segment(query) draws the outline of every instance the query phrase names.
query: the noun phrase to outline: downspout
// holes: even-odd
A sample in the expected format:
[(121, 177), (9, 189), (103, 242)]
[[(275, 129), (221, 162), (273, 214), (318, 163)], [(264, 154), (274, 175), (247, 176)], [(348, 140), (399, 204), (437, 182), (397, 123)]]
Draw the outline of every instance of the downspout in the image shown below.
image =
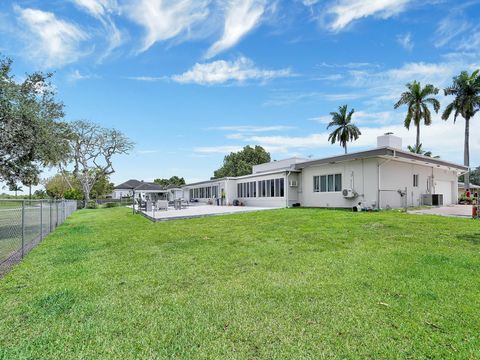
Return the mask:
[[(382, 163), (378, 163), (377, 166), (378, 184), (377, 206), (378, 209), (380, 209), (381, 199), (381, 174), (380, 170), (381, 166), (391, 161), (393, 159), (387, 159)], [(393, 156), (395, 159), (396, 155), (396, 151), (394, 150), (393, 150)]]
[(291, 171), (288, 171), (286, 178), (285, 190), (286, 202), (286, 208), (289, 208), (289, 177), (291, 173)]

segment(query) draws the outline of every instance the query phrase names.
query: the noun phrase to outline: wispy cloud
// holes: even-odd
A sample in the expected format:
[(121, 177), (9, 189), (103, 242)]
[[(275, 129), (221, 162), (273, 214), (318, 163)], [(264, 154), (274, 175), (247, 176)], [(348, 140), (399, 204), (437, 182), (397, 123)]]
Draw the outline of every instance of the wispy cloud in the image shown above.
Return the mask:
[(261, 132), (282, 131), (289, 130), (293, 128), (292, 126), (277, 125), (271, 126), (266, 126), (244, 125), (239, 125), (237, 126), (222, 126), (213, 128), (214, 130), (227, 131), (233, 131), (243, 133), (256, 133)]
[(184, 84), (212, 85), (230, 83), (242, 83), (250, 80), (261, 81), (265, 81), (281, 77), (289, 77), (293, 75), (290, 69), (271, 70), (258, 68), (251, 60), (245, 57), (241, 57), (233, 61), (220, 60), (209, 63), (197, 63), (189, 70), (181, 74), (172, 76), (171, 79), (176, 82)]
[(72, 0), (78, 7), (97, 19), (102, 24), (105, 36), (104, 36), (107, 42), (107, 47), (100, 59), (100, 61), (107, 57), (117, 48), (121, 45), (123, 41), (121, 32), (116, 25), (111, 16), (112, 13), (120, 11), (116, 0)]
[(242, 38), (259, 24), (265, 11), (266, 4), (266, 0), (231, 0), (228, 4), (225, 19), (223, 33), (222, 37), (209, 48), (205, 57), (210, 58), (215, 56), (221, 52), (236, 45)]
[(379, 0), (375, 1), (355, 0), (340, 0), (335, 2), (327, 8), (326, 13), (332, 16), (333, 20), (328, 24), (328, 28), (332, 31), (337, 32), (342, 30), (356, 20), (372, 16), (385, 19), (393, 16), (404, 11), (411, 0)]
[(167, 81), (169, 81), (170, 78), (167, 76), (129, 76), (131, 77), (127, 77), (127, 79), (131, 80), (148, 82)]
[(263, 105), (266, 106), (282, 106), (289, 105), (294, 103), (303, 102), (333, 101), (335, 102), (340, 101), (353, 100), (362, 98), (367, 95), (357, 92), (333, 93), (314, 92), (316, 91), (308, 92), (299, 92), (281, 91), (277, 91), (272, 93), (269, 99), (266, 100)]
[(75, 82), (83, 80), (98, 78), (99, 77), (98, 75), (90, 74), (84, 74), (82, 73), (77, 69), (67, 75), (67, 80), (70, 82)]
[(122, 12), (133, 21), (144, 28), (146, 33), (138, 52), (142, 52), (147, 50), (158, 41), (163, 41), (175, 38), (181, 35), (188, 37), (192, 34), (192, 28), (205, 20), (209, 14), (208, 0), (180, 0), (176, 1), (154, 0), (130, 0), (122, 7)]
[(200, 147), (196, 147), (193, 149), (194, 153), (207, 154), (227, 154), (231, 152), (235, 152), (239, 151), (244, 147), (240, 145), (227, 145), (225, 146), (216, 146)]
[(135, 152), (139, 155), (143, 155), (154, 154), (159, 153), (159, 150), (139, 150)]
[(409, 32), (407, 33), (398, 35), (397, 37), (397, 41), (404, 49), (408, 51), (412, 51), (414, 46), (414, 42), (413, 42), (411, 33)]
[(29, 53), (31, 59), (42, 63), (44, 67), (62, 66), (76, 61), (87, 52), (81, 48), (82, 43), (89, 38), (88, 36), (81, 28), (74, 24), (57, 18), (54, 13), (28, 8), (23, 8), (16, 6), (13, 8), (18, 15), (18, 19), (25, 27), (25, 41), (28, 41)]

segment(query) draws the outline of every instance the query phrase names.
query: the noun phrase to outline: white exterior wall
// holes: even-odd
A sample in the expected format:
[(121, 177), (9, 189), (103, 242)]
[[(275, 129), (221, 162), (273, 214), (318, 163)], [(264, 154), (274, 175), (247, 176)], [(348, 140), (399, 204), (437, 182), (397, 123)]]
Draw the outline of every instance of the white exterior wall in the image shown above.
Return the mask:
[[(405, 200), (408, 207), (422, 205), (421, 195), (431, 193), (435, 194), (444, 193), (444, 205), (457, 204), (457, 198), (458, 176), (456, 171), (438, 168), (434, 165), (419, 164), (415, 164), (392, 160), (381, 166), (381, 197), (380, 204), (382, 208), (396, 208), (405, 206)], [(413, 175), (418, 173), (419, 177), (418, 187), (413, 187)], [(397, 191), (400, 189), (406, 192), (406, 198), (401, 198)], [(448, 187), (447, 193), (444, 191)]]
[[(202, 188), (203, 187), (218, 186), (218, 195), (220, 199), (222, 190), (223, 188), (226, 194), (226, 198), (225, 203), (228, 204), (228, 202), (231, 197), (231, 192), (229, 190), (229, 186), (228, 182), (230, 182), (233, 180), (211, 180), (213, 181), (183, 187), (183, 197), (186, 201), (190, 201), (190, 189)], [(211, 201), (215, 202), (213, 198), (208, 199), (197, 199), (201, 203), (208, 203), (211, 199)], [(236, 189), (234, 194), (236, 194)], [(232, 199), (231, 201), (233, 201), (233, 197)]]
[[(438, 168), (434, 165), (418, 164), (380, 158), (371, 158), (373, 159), (356, 160), (335, 164), (328, 164), (313, 166), (303, 169), (301, 176), (301, 185), (299, 197), (301, 205), (307, 207), (352, 207), (360, 202), (365, 206), (376, 207), (379, 200), (380, 208), (400, 208), (406, 206), (418, 206), (422, 204), (421, 200), (422, 194), (435, 193), (443, 193), (448, 187), (449, 193), (444, 195), (444, 205), (457, 204), (457, 192), (458, 182), (457, 171)], [(328, 175), (342, 173), (342, 189), (351, 188), (360, 195), (354, 199), (345, 199), (340, 192), (313, 192), (313, 176)], [(413, 174), (419, 174), (418, 187), (413, 186)], [(399, 194), (399, 190), (407, 194), (403, 197)], [(430, 185), (426, 184), (430, 180)]]
[[(356, 160), (335, 164), (327, 164), (312, 166), (306, 168), (302, 170), (301, 179), (301, 186), (299, 189), (299, 198), (301, 206), (308, 207), (339, 207), (337, 208), (352, 207), (360, 202), (367, 206), (372, 206), (376, 205), (378, 193), (377, 188), (377, 163), (376, 159), (366, 159), (362, 160)], [(314, 176), (328, 175), (342, 173), (342, 189), (351, 188), (360, 195), (354, 199), (348, 199), (344, 198), (341, 192), (314, 192)]]
[(124, 197), (130, 197), (133, 195), (132, 190), (124, 189), (115, 189), (112, 194), (112, 199), (120, 199)]
[(285, 195), (287, 194), (287, 187), (286, 176), (284, 172), (276, 174), (261, 175), (240, 179), (235, 180), (235, 189), (234, 194), (238, 195), (237, 192), (237, 184), (241, 183), (250, 182), (256, 182), (257, 190), (257, 197), (246, 198), (234, 197), (243, 203), (247, 206), (262, 207), (287, 207), (286, 196), (282, 197), (259, 197), (258, 181), (275, 179), (282, 178), (284, 179)]

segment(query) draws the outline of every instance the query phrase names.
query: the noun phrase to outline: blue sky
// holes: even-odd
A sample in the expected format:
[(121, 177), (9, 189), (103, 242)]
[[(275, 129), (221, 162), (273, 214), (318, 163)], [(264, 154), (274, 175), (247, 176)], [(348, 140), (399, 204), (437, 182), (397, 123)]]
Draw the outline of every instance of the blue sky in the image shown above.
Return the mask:
[[(330, 113), (345, 103), (356, 110), (355, 120), (364, 135), (349, 148), (353, 151), (375, 146), (377, 135), (390, 130), (404, 138), (404, 145), (413, 144), (415, 132), (402, 128), (405, 109), (394, 110), (393, 106), (408, 81), (417, 80), (444, 88), (459, 71), (479, 68), (480, 30), (480, 5), (478, 1), (342, 0), (303, 1), (247, 0), (132, 0), (4, 1), (0, 2), (0, 53), (14, 59), (15, 71), (18, 75), (36, 70), (54, 71), (58, 97), (66, 104), (67, 120), (86, 119), (121, 130), (137, 144), (131, 155), (117, 158), (112, 181), (119, 182), (132, 178), (151, 180), (158, 177), (183, 176), (190, 182), (209, 178), (220, 165), (225, 154), (249, 144), (267, 147), (275, 160), (295, 155), (320, 157), (338, 153), (343, 149), (327, 142), (328, 133), (325, 128)], [(463, 163), (464, 120), (444, 122), (435, 114), (433, 126), (422, 128), (422, 142), (425, 148), (447, 160)], [(477, 118), (473, 120), (471, 130), (471, 161), (474, 166), (480, 165), (480, 131)], [(450, 99), (439, 96), (444, 107)]]

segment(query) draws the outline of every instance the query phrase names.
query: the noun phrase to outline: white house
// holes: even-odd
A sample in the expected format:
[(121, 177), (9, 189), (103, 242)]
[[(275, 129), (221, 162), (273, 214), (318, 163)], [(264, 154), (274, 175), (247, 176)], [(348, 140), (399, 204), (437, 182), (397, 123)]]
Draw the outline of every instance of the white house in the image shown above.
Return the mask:
[(456, 204), (458, 196), (458, 176), (466, 172), (467, 167), (440, 159), (428, 157), (402, 150), (402, 140), (391, 133), (378, 137), (377, 148), (359, 152), (313, 160), (292, 158), (254, 166), (251, 175), (232, 178), (222, 178), (190, 184), (183, 187), (183, 199), (215, 203), (217, 199), (224, 199), (225, 204), (233, 204), (235, 199), (248, 206), (277, 207), (289, 207), (293, 205), (308, 207), (331, 207), (348, 208), (359, 205), (374, 208), (396, 208), (426, 204), (439, 200), (443, 205)]

